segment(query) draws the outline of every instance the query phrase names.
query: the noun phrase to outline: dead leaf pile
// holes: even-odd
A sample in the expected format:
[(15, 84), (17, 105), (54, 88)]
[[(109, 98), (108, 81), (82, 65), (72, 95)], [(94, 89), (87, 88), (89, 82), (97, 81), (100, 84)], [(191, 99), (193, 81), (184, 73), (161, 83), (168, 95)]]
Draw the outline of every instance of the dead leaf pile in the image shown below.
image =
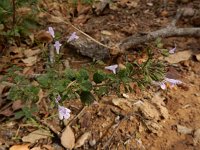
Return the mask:
[(91, 136), (91, 132), (86, 132), (79, 137), (75, 143), (75, 136), (73, 131), (71, 127), (69, 126), (67, 126), (63, 132), (60, 139), (61, 139), (61, 143), (65, 148), (69, 149), (78, 148), (84, 145), (88, 140)]

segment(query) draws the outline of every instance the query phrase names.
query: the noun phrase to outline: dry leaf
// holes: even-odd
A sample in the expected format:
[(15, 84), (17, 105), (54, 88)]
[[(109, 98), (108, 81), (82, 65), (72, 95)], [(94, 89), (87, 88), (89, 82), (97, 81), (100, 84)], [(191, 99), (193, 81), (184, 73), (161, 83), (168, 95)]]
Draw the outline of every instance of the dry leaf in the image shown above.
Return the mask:
[(172, 54), (165, 58), (165, 60), (172, 64), (182, 62), (180, 61), (188, 60), (192, 55), (192, 51), (190, 50), (185, 50), (187, 51), (182, 51)]
[(38, 147), (34, 147), (34, 148), (29, 149), (31, 150), (42, 150), (42, 148)]
[(91, 136), (91, 132), (87, 132), (83, 134), (77, 141), (75, 145), (75, 148), (79, 148), (79, 147), (83, 146), (86, 141), (87, 140), (89, 140), (87, 139)]
[(146, 119), (148, 120), (152, 120), (156, 121), (160, 119), (160, 114), (156, 108), (155, 107), (155, 106), (150, 103), (146, 101), (143, 101), (145, 102), (135, 104), (136, 108), (137, 106), (140, 113), (141, 111), (142, 116)]
[(24, 59), (21, 60), (27, 65), (25, 66), (33, 66), (37, 61), (37, 56), (34, 56)]
[(196, 129), (198, 130), (195, 130), (194, 135), (194, 139), (193, 139), (195, 147), (197, 144), (200, 144), (200, 129)]
[(31, 49), (26, 49), (28, 50), (24, 50), (24, 54), (26, 57), (30, 57), (38, 54), (42, 51), (39, 49), (33, 50)]
[(44, 93), (42, 89), (41, 88), (38, 94), (39, 99), (37, 103), (38, 104), (39, 104), (44, 96)]
[(198, 61), (200, 61), (200, 54), (196, 54), (195, 56)]
[(26, 136), (25, 135), (22, 139), (23, 142), (35, 143), (37, 140), (44, 139), (45, 139), (51, 136), (51, 133), (49, 131), (45, 130), (37, 129), (39, 130), (36, 130), (32, 132)]
[(41, 42), (48, 43), (52, 42), (53, 40), (52, 36), (51, 35), (51, 34), (44, 30), (39, 31), (35, 36), (35, 39)]
[(69, 126), (67, 126), (63, 132), (61, 136), (61, 144), (66, 148), (70, 149), (74, 148), (75, 144), (75, 136), (73, 131), (71, 127)]
[(19, 58), (23, 58), (23, 49), (19, 47), (13, 46), (9, 48), (10, 57), (13, 59)]
[(177, 125), (177, 131), (182, 134), (192, 134), (193, 130), (194, 129), (188, 128), (186, 127), (181, 125)]
[(117, 106), (122, 109), (125, 110), (129, 110), (130, 109), (132, 105), (131, 102), (130, 103), (127, 99), (121, 98), (116, 98), (112, 100), (112, 103), (116, 106)]
[(10, 107), (0, 112), (0, 115), (4, 115), (4, 116), (8, 117), (13, 115), (13, 111)]
[(157, 107), (157, 110), (158, 108), (162, 116), (166, 119), (170, 118), (169, 117), (169, 114), (167, 108), (163, 106), (165, 106), (164, 100), (165, 98), (160, 96), (160, 93), (156, 93), (152, 99), (153, 100), (151, 100), (153, 104)]
[(54, 148), (50, 145), (43, 145), (42, 147), (48, 150), (54, 150)]
[(11, 149), (8, 150), (29, 150), (29, 148), (28, 148), (30, 144), (25, 144), (23, 145), (15, 145), (9, 148)]
[(15, 111), (20, 109), (24, 106), (23, 105), (21, 100), (17, 100), (13, 102), (12, 107), (13, 111)]

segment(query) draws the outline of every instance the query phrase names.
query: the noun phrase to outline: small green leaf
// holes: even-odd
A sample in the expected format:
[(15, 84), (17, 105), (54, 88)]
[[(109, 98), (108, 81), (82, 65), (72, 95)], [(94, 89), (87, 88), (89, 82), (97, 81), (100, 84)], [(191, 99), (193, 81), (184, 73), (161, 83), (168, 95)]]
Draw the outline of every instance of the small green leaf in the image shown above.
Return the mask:
[(166, 49), (161, 49), (161, 54), (166, 57), (169, 56), (169, 51)]
[(93, 81), (97, 84), (99, 83), (103, 83), (101, 82), (105, 80), (105, 74), (103, 72), (97, 71), (99, 72), (94, 73), (93, 77)]
[(80, 95), (80, 98), (83, 103), (87, 104), (91, 104), (95, 99), (92, 93), (88, 91), (82, 91)]
[(108, 87), (104, 86), (100, 87), (94, 92), (99, 96), (102, 96), (108, 93)]
[(14, 117), (15, 119), (19, 119), (25, 116), (22, 110), (21, 111), (15, 112)]
[(81, 90), (86, 91), (91, 91), (92, 89), (92, 83), (90, 81), (86, 80), (82, 81), (82, 83), (80, 85)]
[(51, 80), (48, 75), (44, 74), (46, 75), (42, 75), (38, 77), (37, 76), (37, 80), (42, 87), (47, 88), (48, 88), (50, 83), (51, 83)]
[(89, 79), (89, 75), (87, 70), (83, 69), (82, 68), (79, 72), (80, 77), (84, 80), (85, 80)]
[(72, 81), (74, 81), (76, 78), (76, 71), (75, 71), (71, 69), (67, 69), (65, 72), (65, 74), (66, 78)]

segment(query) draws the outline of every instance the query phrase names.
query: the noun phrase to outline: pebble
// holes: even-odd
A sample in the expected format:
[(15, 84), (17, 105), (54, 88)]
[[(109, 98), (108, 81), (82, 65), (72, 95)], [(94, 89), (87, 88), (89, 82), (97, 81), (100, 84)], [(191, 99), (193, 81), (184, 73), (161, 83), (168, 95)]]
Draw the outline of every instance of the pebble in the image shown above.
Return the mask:
[(90, 141), (89, 139), (89, 145), (92, 147), (96, 145), (96, 140), (95, 139), (91, 139)]
[(183, 15), (183, 17), (190, 17), (194, 16), (195, 12), (196, 11), (192, 8), (186, 7), (188, 8), (184, 8)]

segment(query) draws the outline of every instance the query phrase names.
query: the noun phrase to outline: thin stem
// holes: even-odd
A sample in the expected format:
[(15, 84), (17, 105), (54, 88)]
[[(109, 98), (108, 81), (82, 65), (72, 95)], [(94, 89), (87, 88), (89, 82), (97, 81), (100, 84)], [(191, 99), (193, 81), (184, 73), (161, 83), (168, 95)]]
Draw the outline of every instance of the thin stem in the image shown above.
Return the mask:
[(16, 4), (15, 0), (12, 0), (13, 10), (13, 29), (14, 29), (16, 21)]

